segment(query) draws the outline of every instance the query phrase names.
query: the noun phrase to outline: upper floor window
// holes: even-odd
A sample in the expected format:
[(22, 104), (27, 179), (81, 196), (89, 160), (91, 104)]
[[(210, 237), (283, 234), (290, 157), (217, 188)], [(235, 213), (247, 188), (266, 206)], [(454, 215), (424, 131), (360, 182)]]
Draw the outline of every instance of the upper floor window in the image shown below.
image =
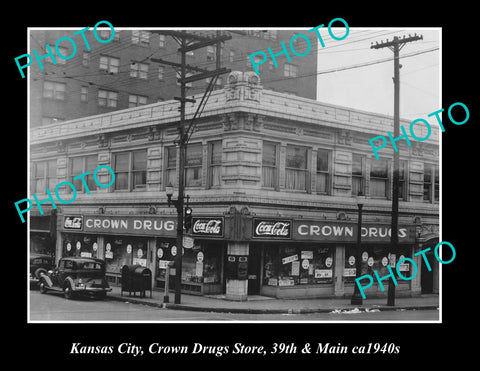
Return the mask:
[(276, 143), (269, 142), (263, 141), (262, 162), (262, 187), (277, 188), (277, 183), (278, 171), (277, 168), (278, 160), (277, 149), (278, 147)]
[[(253, 58), (256, 65), (256, 67), (260, 74), (263, 70), (263, 62), (262, 64), (263, 58), (257, 55), (255, 55), (254, 58)], [(251, 66), (252, 64), (252, 63), (250, 59), (251, 58), (247, 58), (247, 66)]]
[(330, 167), (329, 163), (330, 159), (330, 152), (322, 149), (317, 150), (316, 181), (316, 189), (317, 193), (329, 193), (329, 183), (330, 179), (329, 175)]
[(388, 193), (389, 187), (388, 188), (389, 182), (389, 161), (385, 159), (375, 159), (371, 161), (370, 180), (370, 196), (375, 197), (379, 197), (386, 198)]
[(264, 33), (264, 38), (267, 39), (276, 40), (277, 38), (277, 30), (265, 30)]
[(120, 59), (118, 58), (107, 56), (100, 56), (99, 65), (99, 69), (114, 74), (119, 72), (119, 69)]
[[(103, 30), (99, 30), (98, 32), (100, 39), (105, 40), (109, 40), (111, 39), (112, 31), (109, 29), (101, 29)], [(119, 31), (115, 31), (113, 39), (118, 41), (120, 38), (120, 33)]]
[[(67, 57), (71, 55), (72, 53), (68, 51), (69, 50), (65, 47), (57, 46), (56, 48), (52, 47), (51, 50), (52, 50), (52, 54), (55, 56), (55, 60), (57, 64), (66, 64), (66, 59), (62, 58), (63, 57)], [(52, 63), (53, 63), (51, 58), (47, 58), (46, 60)], [(58, 49), (58, 54), (57, 51), (57, 47)]]
[(194, 144), (190, 144), (186, 147), (185, 166), (185, 186), (201, 186), (202, 180), (201, 173), (202, 175), (202, 149), (203, 147), (201, 143)]
[[(97, 166), (97, 155), (88, 155), (90, 156), (74, 157), (69, 160), (69, 170), (70, 182), (74, 185), (77, 192), (86, 192), (85, 187), (81, 178), (74, 180), (74, 178), (86, 172), (90, 173), (83, 178), (89, 190), (93, 191), (97, 190), (97, 186), (95, 182), (93, 177), (93, 173)], [(71, 188), (66, 186), (66, 190), (71, 192)]]
[(80, 98), (81, 102), (87, 102), (88, 100), (88, 87), (86, 86), (81, 86), (80, 91)]
[[(215, 61), (216, 59), (216, 54), (217, 50), (216, 46), (207, 46), (206, 55), (206, 60), (209, 61)], [(220, 49), (220, 60), (223, 56), (223, 46), (221, 46)]]
[(298, 75), (298, 66), (289, 63), (285, 63), (284, 66), (284, 76), (287, 77), (297, 77)]
[(136, 62), (132, 62), (130, 66), (130, 77), (140, 78), (141, 79), (147, 79), (148, 75), (149, 65), (147, 64)]
[(222, 153), (222, 141), (215, 141), (209, 143), (209, 186), (212, 187), (221, 186), (221, 175)]
[(135, 95), (129, 95), (129, 108), (135, 107), (147, 104), (147, 97), (143, 96)]
[(423, 200), (431, 202), (439, 202), (439, 166), (437, 165), (430, 164), (424, 163), (424, 173)]
[(365, 158), (364, 156), (356, 154), (352, 154), (352, 195), (356, 196), (361, 193), (365, 195), (364, 184), (365, 184), (364, 180)]
[(130, 190), (146, 189), (147, 150), (139, 150), (137, 151), (117, 153), (114, 156), (115, 190)]
[(166, 44), (165, 39), (165, 35), (161, 35), (160, 33), (159, 38), (159, 47), (161, 48), (165, 48)]
[(44, 81), (43, 97), (46, 98), (50, 98), (58, 100), (65, 100), (65, 98), (66, 84), (57, 82), (48, 81)]
[(88, 67), (90, 63), (90, 52), (86, 51), (83, 51), (82, 58), (82, 64), (84, 67)]
[(166, 157), (165, 164), (165, 184), (166, 186), (170, 185), (174, 186), (178, 185), (176, 177), (177, 149), (176, 147), (166, 147), (165, 153)]
[(285, 165), (286, 169), (285, 176), (285, 188), (295, 190), (308, 190), (308, 171), (307, 148), (298, 146), (287, 145), (286, 152), (286, 161)]
[(98, 105), (104, 107), (117, 107), (118, 95), (118, 93), (116, 92), (104, 90), (99, 90), (98, 93)]
[(149, 43), (150, 37), (150, 32), (146, 31), (138, 30), (132, 30), (132, 43), (134, 44), (147, 45), (148, 47)]
[(38, 161), (34, 163), (32, 171), (33, 171), (32, 182), (31, 187), (32, 185), (31, 193), (45, 193), (47, 188), (52, 191), (56, 186), (57, 180), (57, 160)]

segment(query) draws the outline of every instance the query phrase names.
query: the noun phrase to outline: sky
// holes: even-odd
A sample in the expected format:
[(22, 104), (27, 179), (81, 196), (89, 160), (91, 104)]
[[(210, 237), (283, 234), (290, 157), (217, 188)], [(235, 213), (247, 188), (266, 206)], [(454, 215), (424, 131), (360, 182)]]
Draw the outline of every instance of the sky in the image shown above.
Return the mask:
[[(394, 87), (393, 78), (394, 72), (393, 51), (388, 48), (371, 49), (371, 43), (392, 40), (394, 36), (423, 35), (423, 40), (406, 43), (400, 52), (400, 117), (406, 119), (427, 118), (428, 114), (441, 108), (441, 28), (358, 28), (350, 27), (348, 36), (340, 41), (324, 37), (325, 47), (318, 47), (317, 101), (345, 106), (371, 112), (386, 114), (393, 117), (394, 99)], [(341, 68), (388, 59), (386, 62), (345, 70)], [(344, 31), (338, 30), (339, 37), (343, 35)], [(408, 56), (415, 53), (422, 54)], [(337, 32), (334, 28), (333, 33)]]

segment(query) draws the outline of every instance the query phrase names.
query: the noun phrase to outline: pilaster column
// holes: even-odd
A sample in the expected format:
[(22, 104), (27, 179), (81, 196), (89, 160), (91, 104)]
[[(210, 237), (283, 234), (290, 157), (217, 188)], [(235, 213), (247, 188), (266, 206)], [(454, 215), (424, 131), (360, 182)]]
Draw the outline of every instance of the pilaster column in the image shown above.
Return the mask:
[[(227, 278), (226, 283), (226, 298), (229, 300), (242, 301), (246, 301), (248, 297), (248, 280), (246, 276), (245, 279), (233, 279)], [(239, 256), (248, 256), (249, 252), (249, 244), (246, 242), (229, 242), (227, 246), (227, 255), (230, 256), (235, 257), (237, 264)]]

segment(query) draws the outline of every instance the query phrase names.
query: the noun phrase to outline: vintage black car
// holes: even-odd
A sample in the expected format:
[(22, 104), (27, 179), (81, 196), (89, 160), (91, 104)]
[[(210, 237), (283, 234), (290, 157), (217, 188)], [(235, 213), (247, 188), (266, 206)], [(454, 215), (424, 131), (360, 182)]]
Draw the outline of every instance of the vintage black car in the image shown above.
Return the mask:
[(44, 254), (30, 253), (30, 264), (29, 271), (30, 287), (34, 287), (38, 286), (40, 278), (42, 274), (47, 274), (47, 272), (53, 268), (54, 264), (54, 259), (51, 255)]
[(39, 288), (41, 293), (45, 293), (49, 290), (63, 292), (66, 299), (70, 299), (80, 295), (89, 295), (101, 299), (105, 298), (107, 292), (112, 290), (109, 286), (105, 276), (105, 262), (100, 259), (80, 257), (66, 257), (59, 260), (58, 267), (47, 272), (47, 274), (40, 277), (40, 283)]

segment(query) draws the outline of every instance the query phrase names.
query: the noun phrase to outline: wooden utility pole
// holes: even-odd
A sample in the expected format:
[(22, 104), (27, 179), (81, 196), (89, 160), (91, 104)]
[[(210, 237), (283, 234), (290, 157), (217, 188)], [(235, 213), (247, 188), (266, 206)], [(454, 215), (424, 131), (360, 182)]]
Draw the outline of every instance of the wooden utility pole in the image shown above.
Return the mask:
[[(402, 38), (395, 36), (393, 40), (379, 43), (370, 45), (372, 49), (378, 49), (386, 47), (393, 51), (394, 55), (394, 139), (399, 137), (400, 129), (400, 70), (401, 66), (399, 62), (400, 58), (400, 51), (406, 43), (423, 39), (423, 36), (419, 36), (416, 35)], [(398, 225), (399, 203), (399, 157), (400, 151), (398, 146), (396, 151), (394, 151), (393, 158), (392, 200), (391, 233), (391, 239), (389, 251), (389, 264), (395, 263), (398, 243)], [(391, 276), (388, 282), (387, 306), (395, 306), (395, 285)]]
[[(225, 68), (220, 68), (220, 50), (221, 42), (231, 39), (230, 35), (220, 35), (218, 31), (215, 37), (208, 37), (182, 31), (152, 31), (155, 33), (163, 34), (172, 36), (180, 46), (178, 50), (181, 54), (181, 59), (180, 63), (173, 62), (155, 58), (151, 58), (152, 62), (155, 62), (175, 67), (180, 71), (178, 80), (180, 83), (180, 97), (173, 98), (180, 101), (180, 121), (178, 129), (179, 137), (177, 142), (179, 154), (178, 175), (178, 198), (174, 203), (177, 210), (177, 236), (176, 241), (177, 253), (175, 257), (175, 293), (174, 304), (181, 304), (182, 258), (184, 226), (185, 171), (186, 148), (190, 137), (194, 129), (193, 118), (187, 129), (186, 127), (185, 112), (186, 102), (196, 103), (196, 101), (186, 97), (186, 85), (191, 82), (211, 78), (210, 83), (200, 103), (194, 116), (194, 119), (201, 108), (201, 104), (205, 105), (208, 96), (214, 86), (214, 81), (221, 74), (230, 72), (230, 70)], [(186, 65), (186, 53), (198, 49), (203, 48), (210, 45), (217, 45), (217, 54), (216, 69), (211, 71), (193, 66)], [(187, 71), (194, 71), (199, 73), (195, 75), (187, 77)]]

